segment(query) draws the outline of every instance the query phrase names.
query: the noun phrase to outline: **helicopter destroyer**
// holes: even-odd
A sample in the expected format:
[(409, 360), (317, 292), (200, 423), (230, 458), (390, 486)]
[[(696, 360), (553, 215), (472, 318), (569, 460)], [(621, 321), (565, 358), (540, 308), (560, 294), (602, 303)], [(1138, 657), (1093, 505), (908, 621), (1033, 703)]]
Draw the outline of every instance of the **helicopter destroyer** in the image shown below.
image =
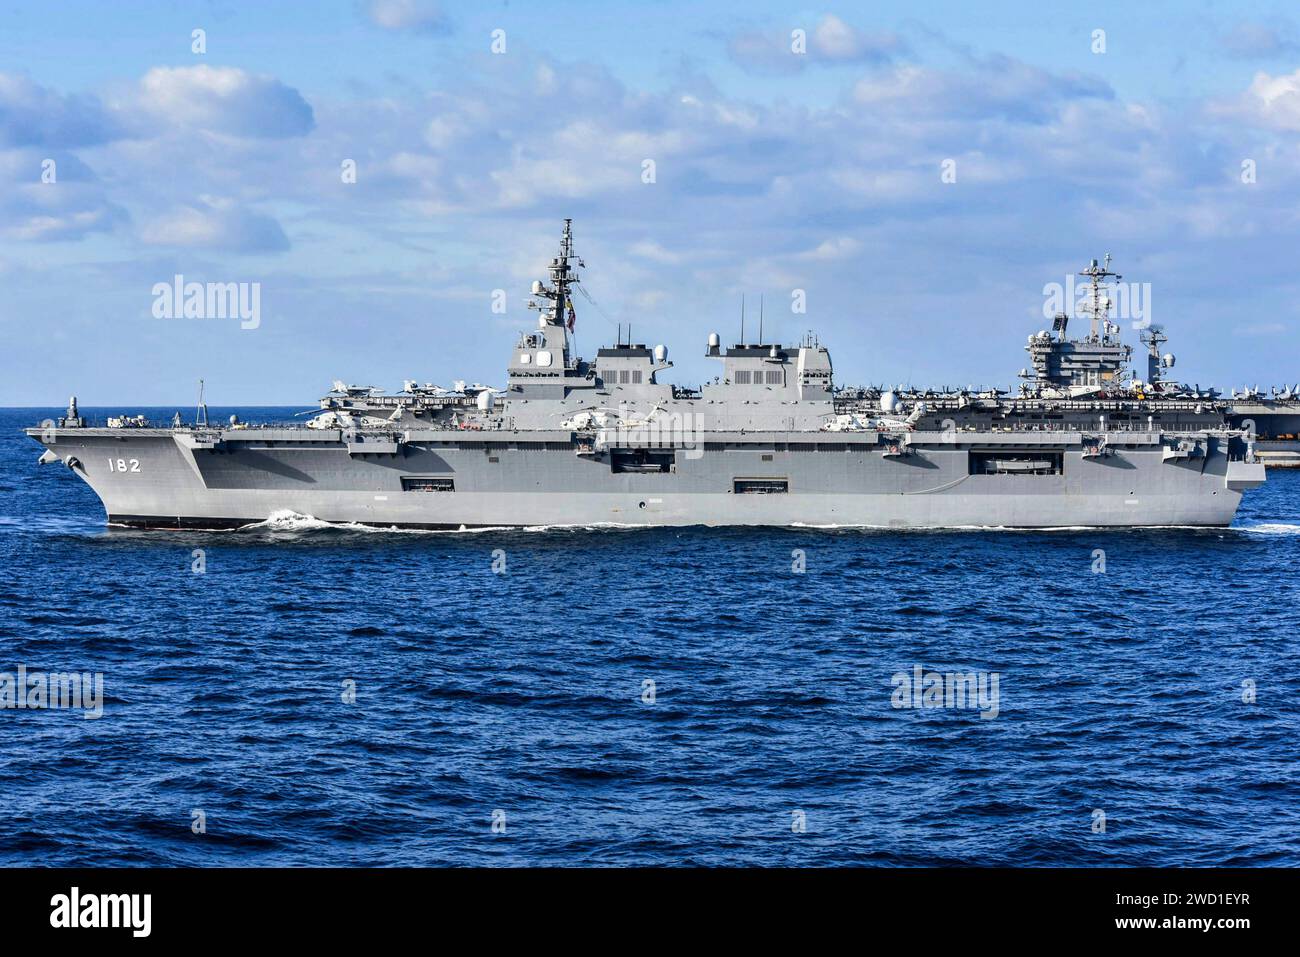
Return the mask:
[(193, 422), (155, 428), (142, 417), (117, 417), (101, 428), (88, 423), (72, 401), (65, 417), (25, 431), (46, 447), (41, 462), (62, 462), (89, 484), (104, 504), (110, 524), (156, 528), (246, 527), (287, 511), (334, 523), (426, 528), (568, 525), (788, 525), (889, 527), (1227, 526), (1246, 492), (1265, 481), (1247, 432), (1230, 427), (1222, 407), (1181, 391), (1161, 375), (1174, 361), (1161, 355), (1153, 333), (1145, 382), (1126, 370), (1131, 351), (1109, 318), (1104, 280), (1115, 275), (1095, 261), (1084, 274), (1091, 281), (1091, 329), (1085, 337), (1068, 338), (1066, 317), (1028, 339), (1031, 362), (1019, 395), (961, 390), (925, 393), (835, 388), (829, 351), (811, 334), (792, 347), (760, 340), (723, 347), (716, 332), (707, 339), (706, 355), (721, 365), (716, 380), (691, 390), (660, 380), (671, 367), (666, 348), (622, 339), (585, 360), (572, 349), (575, 291), (581, 291), (570, 220), (565, 221), (559, 252), (531, 291), (538, 324), (520, 334), (510, 352), (504, 389), (458, 383), (452, 390), (410, 382), (395, 396), (338, 382), (306, 424), (211, 426), (202, 407)]

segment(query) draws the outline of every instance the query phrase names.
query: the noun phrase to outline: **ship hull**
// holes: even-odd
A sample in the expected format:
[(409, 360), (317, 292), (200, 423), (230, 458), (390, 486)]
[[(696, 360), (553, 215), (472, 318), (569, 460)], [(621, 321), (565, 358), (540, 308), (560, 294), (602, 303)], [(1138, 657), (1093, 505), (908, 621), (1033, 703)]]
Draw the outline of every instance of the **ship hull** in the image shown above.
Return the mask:
[(1157, 437), (1127, 436), (1106, 456), (1086, 457), (1070, 437), (1021, 437), (1034, 445), (1019, 460), (1041, 455), (1056, 468), (1046, 474), (975, 474), (972, 456), (1004, 454), (965, 441), (921, 437), (902, 455), (890, 455), (870, 436), (748, 435), (660, 453), (665, 471), (621, 473), (609, 454), (578, 455), (568, 434), (473, 436), (367, 444), (303, 431), (227, 432), (213, 442), (171, 430), (48, 429), (29, 432), (89, 484), (103, 502), (110, 523), (147, 528), (229, 528), (258, 523), (289, 512), (329, 522), (412, 528), (626, 525), (633, 526), (860, 526), (880, 528), (1222, 526), (1231, 524), (1245, 490), (1263, 482), (1263, 466), (1233, 460), (1211, 439), (1201, 457), (1170, 461)]

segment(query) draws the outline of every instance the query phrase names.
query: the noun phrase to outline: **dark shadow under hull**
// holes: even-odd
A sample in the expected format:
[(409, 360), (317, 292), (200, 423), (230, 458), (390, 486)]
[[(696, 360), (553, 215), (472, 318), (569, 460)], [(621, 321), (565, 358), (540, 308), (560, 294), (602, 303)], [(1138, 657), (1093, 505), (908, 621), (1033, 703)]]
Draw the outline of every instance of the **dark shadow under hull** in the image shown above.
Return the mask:
[[(230, 530), (265, 524), (266, 518), (224, 518), (124, 515), (109, 515), (107, 521), (109, 525), (148, 530)], [(463, 528), (486, 528), (500, 526), (428, 523), (382, 522), (365, 522), (357, 521), (350, 524), (382, 529), (393, 528), (423, 530), (457, 530)]]

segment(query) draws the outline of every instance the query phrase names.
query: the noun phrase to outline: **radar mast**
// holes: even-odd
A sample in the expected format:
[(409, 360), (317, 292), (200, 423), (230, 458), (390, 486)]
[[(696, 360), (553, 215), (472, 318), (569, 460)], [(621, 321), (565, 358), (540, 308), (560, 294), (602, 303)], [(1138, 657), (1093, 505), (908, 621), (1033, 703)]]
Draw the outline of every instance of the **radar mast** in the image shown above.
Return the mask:
[(1151, 325), (1140, 332), (1139, 337), (1141, 342), (1148, 347), (1147, 370), (1147, 382), (1153, 386), (1161, 380), (1165, 369), (1172, 366), (1173, 355), (1162, 357), (1160, 350), (1161, 345), (1168, 341), (1168, 337), (1164, 334), (1162, 325)]
[(1106, 292), (1105, 279), (1122, 279), (1122, 275), (1108, 270), (1112, 258), (1108, 252), (1104, 258), (1104, 263), (1100, 265), (1096, 259), (1091, 260), (1089, 266), (1077, 275), (1090, 279), (1089, 298), (1082, 309), (1090, 315), (1090, 340), (1096, 341), (1098, 337), (1098, 326), (1099, 322), (1109, 325), (1109, 310), (1111, 302)]
[(566, 217), (559, 254), (553, 257), (549, 266), (550, 286), (540, 281), (533, 282), (532, 295), (538, 298), (529, 302), (529, 308), (538, 310), (547, 325), (557, 325), (573, 331), (576, 318), (570, 287), (580, 283), (580, 278), (571, 264), (576, 263), (577, 268), (585, 268), (585, 263), (574, 253), (570, 218)]

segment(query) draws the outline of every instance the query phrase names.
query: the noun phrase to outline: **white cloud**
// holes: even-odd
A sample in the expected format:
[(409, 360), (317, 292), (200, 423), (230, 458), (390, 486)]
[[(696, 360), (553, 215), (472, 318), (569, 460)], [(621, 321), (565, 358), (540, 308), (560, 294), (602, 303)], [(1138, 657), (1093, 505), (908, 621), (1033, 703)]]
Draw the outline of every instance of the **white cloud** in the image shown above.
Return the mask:
[(27, 242), (41, 242), (63, 240), (78, 240), (93, 232), (107, 231), (115, 227), (122, 218), (120, 209), (88, 197), (79, 202), (77, 198), (60, 197), (63, 202), (52, 204), (46, 202), (46, 197), (52, 195), (53, 191), (38, 192), (42, 187), (25, 187), (19, 195), (11, 196), (0, 208), (6, 221), (3, 232), (7, 237)]
[(628, 250), (635, 256), (658, 263), (672, 265), (679, 264), (685, 260), (681, 251), (671, 251), (662, 246), (659, 242), (647, 239), (636, 242)]
[(1244, 120), (1255, 125), (1292, 132), (1300, 131), (1300, 69), (1291, 74), (1274, 76), (1264, 72), (1257, 73), (1247, 91), (1239, 97), (1215, 102), (1210, 109), (1215, 115)]
[(123, 134), (114, 118), (95, 97), (86, 95), (62, 95), (35, 83), (28, 76), (0, 73), (0, 147), (10, 146), (17, 147), (73, 148), (104, 143)]
[(189, 67), (157, 67), (150, 70), (139, 83), (139, 106), (153, 122), (175, 127), (195, 128), (215, 133), (248, 138), (279, 138), (301, 136), (311, 131), (315, 124), (312, 108), (298, 92), (271, 76), (251, 74), (235, 67), (215, 67), (202, 64)]
[(861, 250), (862, 244), (857, 240), (847, 236), (840, 236), (823, 241), (815, 248), (798, 254), (797, 258), (804, 260), (817, 261), (833, 261), (852, 257)]
[(868, 34), (851, 26), (832, 14), (827, 14), (816, 26), (810, 38), (810, 49), (816, 55), (827, 60), (855, 62), (887, 59), (902, 49), (902, 40), (892, 33)]
[[(31, 150), (0, 151), (0, 180), (8, 184), (0, 193), (0, 236), (26, 242), (40, 242), (81, 239), (91, 233), (109, 231), (130, 219), (124, 209), (107, 198), (103, 185), (89, 168), (72, 154), (47, 158)], [(54, 160), (55, 182), (43, 182), (41, 176), (46, 159)]]
[(229, 201), (207, 198), (201, 204), (175, 207), (143, 223), (140, 234), (141, 241), (148, 245), (215, 249), (239, 252), (273, 252), (288, 249), (288, 240), (278, 222), (272, 217), (240, 208)]
[[(777, 74), (798, 72), (809, 64), (866, 63), (886, 63), (908, 52), (907, 43), (899, 36), (891, 32), (868, 33), (849, 24), (833, 14), (827, 14), (809, 30), (798, 24), (777, 29), (744, 31), (733, 35), (728, 42), (728, 52), (733, 61), (746, 70), (757, 73)], [(802, 53), (794, 53), (792, 31), (797, 28), (806, 31), (806, 50)]]
[(491, 172), (497, 205), (506, 208), (527, 206), (549, 197), (582, 198), (635, 188), (654, 190), (660, 183), (647, 184), (642, 181), (643, 163), (648, 159), (655, 163), (656, 177), (672, 174), (671, 160), (685, 151), (690, 135), (686, 130), (647, 131), (623, 122), (611, 124), (603, 118), (599, 121), (585, 119), (572, 122), (554, 131), (538, 130), (526, 149), (518, 148), (513, 152), (510, 163)]
[(370, 0), (365, 6), (366, 13), (372, 23), (381, 28), (392, 31), (405, 31), (421, 33), (445, 33), (450, 31), (450, 23), (438, 3), (427, 0)]
[(1008, 57), (995, 56), (971, 64), (966, 70), (958, 72), (907, 64), (871, 73), (859, 80), (853, 89), (853, 101), (867, 108), (920, 118), (939, 117), (959, 122), (999, 116), (1018, 122), (1045, 122), (1055, 117), (1062, 105), (1081, 99), (1113, 99), (1114, 93), (1103, 80), (1071, 74), (1056, 74)]

